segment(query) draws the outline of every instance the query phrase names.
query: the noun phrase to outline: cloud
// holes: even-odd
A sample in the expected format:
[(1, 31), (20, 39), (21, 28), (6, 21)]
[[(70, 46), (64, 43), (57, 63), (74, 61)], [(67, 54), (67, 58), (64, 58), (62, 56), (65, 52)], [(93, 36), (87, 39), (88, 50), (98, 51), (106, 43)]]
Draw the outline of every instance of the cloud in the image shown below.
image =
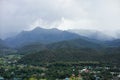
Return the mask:
[[(115, 30), (120, 29), (120, 1), (118, 0), (77, 0), (0, 0), (0, 37), (4, 38), (6, 37), (20, 32), (20, 31), (28, 29), (28, 30), (32, 29), (37, 26), (41, 26), (45, 28), (58, 28), (63, 30), (70, 29), (88, 29), (105, 30)], [(11, 35), (8, 35), (9, 34)]]

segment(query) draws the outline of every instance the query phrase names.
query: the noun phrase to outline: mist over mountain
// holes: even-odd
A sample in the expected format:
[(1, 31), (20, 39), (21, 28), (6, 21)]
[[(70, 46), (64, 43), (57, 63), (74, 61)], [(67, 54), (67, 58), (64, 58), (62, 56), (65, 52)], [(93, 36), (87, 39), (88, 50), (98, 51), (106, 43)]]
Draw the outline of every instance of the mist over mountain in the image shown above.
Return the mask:
[(89, 38), (98, 40), (103, 41), (105, 41), (114, 40), (115, 38), (109, 35), (107, 35), (102, 32), (95, 30), (80, 29), (76, 30), (78, 29), (71, 29), (67, 31), (74, 33), (75, 33), (79, 35), (84, 36)]
[(120, 0), (0, 0), (0, 80), (120, 80)]
[(119, 38), (120, 40), (120, 29), (117, 33), (117, 38)]

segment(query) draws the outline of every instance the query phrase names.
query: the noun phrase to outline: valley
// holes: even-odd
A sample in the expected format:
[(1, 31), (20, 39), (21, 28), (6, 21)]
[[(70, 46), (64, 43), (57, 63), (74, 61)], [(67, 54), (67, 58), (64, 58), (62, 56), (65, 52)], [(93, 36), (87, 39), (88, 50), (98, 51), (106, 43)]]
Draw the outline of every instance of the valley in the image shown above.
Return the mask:
[(120, 39), (109, 40), (107, 41), (95, 39), (96, 38), (92, 39), (88, 37), (69, 32), (56, 29), (44, 29), (38, 27), (30, 31), (24, 31), (17, 35), (13, 37), (5, 39), (5, 40), (0, 39), (0, 77), (5, 79), (6, 80), (70, 80), (119, 80), (120, 72), (120, 43)]

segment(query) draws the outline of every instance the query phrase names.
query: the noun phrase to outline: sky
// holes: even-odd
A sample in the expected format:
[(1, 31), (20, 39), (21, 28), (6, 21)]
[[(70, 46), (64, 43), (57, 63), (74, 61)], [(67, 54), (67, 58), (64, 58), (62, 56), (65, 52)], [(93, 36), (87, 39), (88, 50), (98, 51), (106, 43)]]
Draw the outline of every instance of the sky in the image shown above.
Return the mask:
[(75, 29), (83, 29), (98, 30), (110, 35), (115, 36), (116, 36), (116, 32), (120, 34), (119, 32), (120, 30), (120, 0), (0, 0), (0, 38), (4, 39), (8, 37), (13, 36), (24, 30), (31, 30), (35, 28), (36, 26), (40, 26), (40, 27), (49, 29), (50, 28), (57, 28), (62, 30)]

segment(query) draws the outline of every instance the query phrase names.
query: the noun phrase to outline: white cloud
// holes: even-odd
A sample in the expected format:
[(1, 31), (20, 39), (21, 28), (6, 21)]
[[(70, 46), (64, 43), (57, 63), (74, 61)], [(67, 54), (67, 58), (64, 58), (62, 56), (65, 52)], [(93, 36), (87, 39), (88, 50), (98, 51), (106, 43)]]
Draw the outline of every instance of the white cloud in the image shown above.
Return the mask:
[(41, 26), (45, 28), (54, 28), (52, 27), (58, 28), (63, 30), (75, 28), (73, 29), (89, 29), (106, 30), (114, 30), (120, 29), (120, 0), (0, 0), (0, 37), (5, 37), (10, 33), (17, 33), (25, 29), (31, 29), (35, 27), (36, 26)]

